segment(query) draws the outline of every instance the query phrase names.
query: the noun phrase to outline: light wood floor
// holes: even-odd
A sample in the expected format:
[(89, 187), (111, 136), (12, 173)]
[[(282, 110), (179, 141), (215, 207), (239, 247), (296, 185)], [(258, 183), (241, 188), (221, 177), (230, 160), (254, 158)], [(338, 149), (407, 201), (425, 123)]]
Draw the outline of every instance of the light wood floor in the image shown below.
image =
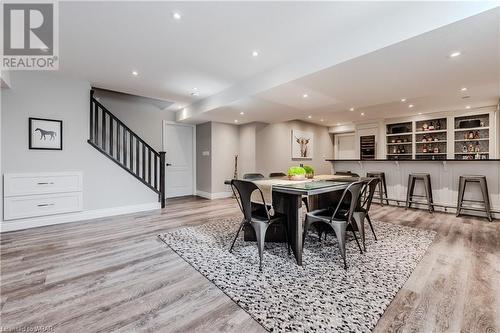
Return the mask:
[[(166, 210), (77, 223), (66, 224), (1, 234), (1, 322), (0, 329), (45, 326), (57, 332), (265, 332), (263, 328), (218, 289), (157, 239), (156, 235), (180, 227), (202, 224), (212, 217), (232, 215), (239, 212), (233, 199), (209, 200), (190, 197), (169, 201)], [(456, 218), (452, 215), (389, 207), (374, 206), (372, 218), (382, 221), (438, 231), (437, 238), (404, 287), (395, 298), (377, 325), (375, 332), (500, 332), (500, 223), (466, 217)]]

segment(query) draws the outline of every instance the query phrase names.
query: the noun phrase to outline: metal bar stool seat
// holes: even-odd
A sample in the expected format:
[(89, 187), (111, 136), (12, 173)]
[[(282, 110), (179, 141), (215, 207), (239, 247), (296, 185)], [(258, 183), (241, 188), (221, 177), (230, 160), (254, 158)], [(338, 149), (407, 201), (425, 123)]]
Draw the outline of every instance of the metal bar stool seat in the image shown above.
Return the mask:
[[(484, 211), (490, 223), (492, 220), (491, 204), (488, 190), (486, 176), (482, 175), (464, 175), (459, 177), (459, 187), (457, 205), (457, 209), (456, 216), (458, 217), (461, 213), (462, 209), (477, 211)], [(482, 200), (464, 200), (464, 195), (467, 183), (479, 183), (482, 195)], [(485, 207), (481, 209), (473, 207), (464, 206), (463, 203), (467, 202), (480, 203)]]
[(372, 178), (377, 178), (381, 181), (378, 182), (378, 197), (374, 197), (380, 200), (380, 204), (383, 205), (384, 197), (385, 197), (386, 204), (389, 205), (389, 203), (387, 193), (387, 188), (385, 174), (384, 172), (373, 171), (371, 172), (367, 172), (367, 176), (365, 177)]
[[(431, 213), (434, 211), (433, 202), (432, 190), (431, 183), (430, 174), (424, 173), (412, 173), (414, 174), (409, 174), (408, 179), (408, 184), (406, 202), (406, 208), (411, 208), (411, 203), (423, 204), (427, 204), (429, 212)], [(423, 181), (426, 195), (415, 195), (414, 193), (415, 185), (417, 180)], [(414, 197), (426, 198), (426, 202), (413, 200)]]

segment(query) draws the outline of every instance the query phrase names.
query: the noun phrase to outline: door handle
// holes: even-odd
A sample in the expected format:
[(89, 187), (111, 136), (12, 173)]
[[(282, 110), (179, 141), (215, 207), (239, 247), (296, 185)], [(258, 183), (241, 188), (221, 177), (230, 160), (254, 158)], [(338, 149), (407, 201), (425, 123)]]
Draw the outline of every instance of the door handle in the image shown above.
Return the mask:
[(167, 163), (166, 162), (166, 166), (171, 166), (173, 164)]

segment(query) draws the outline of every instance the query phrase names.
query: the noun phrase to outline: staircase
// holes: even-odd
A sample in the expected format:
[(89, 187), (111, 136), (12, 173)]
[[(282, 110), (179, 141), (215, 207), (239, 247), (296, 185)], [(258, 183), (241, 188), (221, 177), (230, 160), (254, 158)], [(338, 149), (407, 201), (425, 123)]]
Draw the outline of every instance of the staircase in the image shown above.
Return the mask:
[(90, 90), (90, 130), (88, 143), (156, 193), (158, 194), (159, 200), (163, 209), (165, 206), (165, 152), (157, 152), (101, 104), (94, 96), (94, 91)]

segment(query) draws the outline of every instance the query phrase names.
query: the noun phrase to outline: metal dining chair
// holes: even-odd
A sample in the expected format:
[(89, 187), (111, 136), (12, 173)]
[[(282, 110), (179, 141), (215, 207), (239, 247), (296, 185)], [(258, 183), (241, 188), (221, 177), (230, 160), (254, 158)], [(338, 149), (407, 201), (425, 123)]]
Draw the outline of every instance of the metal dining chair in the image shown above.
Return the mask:
[(356, 207), (354, 212), (353, 217), (356, 223), (361, 236), (361, 238), (363, 245), (363, 251), (366, 251), (365, 238), (365, 232), (364, 223), (365, 219), (367, 220), (376, 242), (377, 238), (374, 229), (369, 216), (369, 212), (375, 192), (380, 181), (380, 178), (371, 178), (364, 181), (365, 185), (364, 186), (360, 197), (364, 198), (360, 204)]
[[(365, 181), (359, 181), (349, 184), (348, 186), (344, 191), (338, 204), (332, 214), (330, 209), (317, 210), (307, 213), (305, 218), (303, 238), (303, 245), (304, 243), (309, 229), (313, 224), (318, 223), (331, 227), (335, 233), (342, 258), (343, 258), (344, 268), (347, 269), (345, 244), (346, 240), (346, 234), (347, 230), (351, 230), (361, 253), (362, 253), (361, 247), (354, 231), (354, 228), (352, 224), (353, 219), (353, 215), (359, 203), (359, 199), (363, 188), (365, 185)], [(348, 206), (347, 211), (341, 211), (346, 202)]]
[(273, 172), (275, 173), (270, 173), (269, 176), (269, 178), (286, 177), (287, 175), (285, 173), (281, 172)]
[(266, 177), (262, 174), (258, 173), (248, 173), (243, 175), (243, 179), (257, 179), (264, 178)]
[[(259, 270), (262, 270), (262, 264), (266, 233), (270, 225), (277, 223), (282, 223), (288, 252), (290, 255), (290, 247), (288, 239), (287, 221), (284, 215), (278, 214), (271, 216), (262, 192), (253, 182), (242, 180), (232, 180), (231, 185), (234, 195), (243, 214), (243, 219), (239, 226), (230, 248), (228, 252), (232, 252), (236, 239), (244, 226), (249, 225), (254, 229), (258, 247), (260, 261), (259, 262)], [(251, 196), (254, 191), (259, 191), (262, 202), (262, 208), (265, 213), (263, 217), (259, 210), (252, 210)]]

